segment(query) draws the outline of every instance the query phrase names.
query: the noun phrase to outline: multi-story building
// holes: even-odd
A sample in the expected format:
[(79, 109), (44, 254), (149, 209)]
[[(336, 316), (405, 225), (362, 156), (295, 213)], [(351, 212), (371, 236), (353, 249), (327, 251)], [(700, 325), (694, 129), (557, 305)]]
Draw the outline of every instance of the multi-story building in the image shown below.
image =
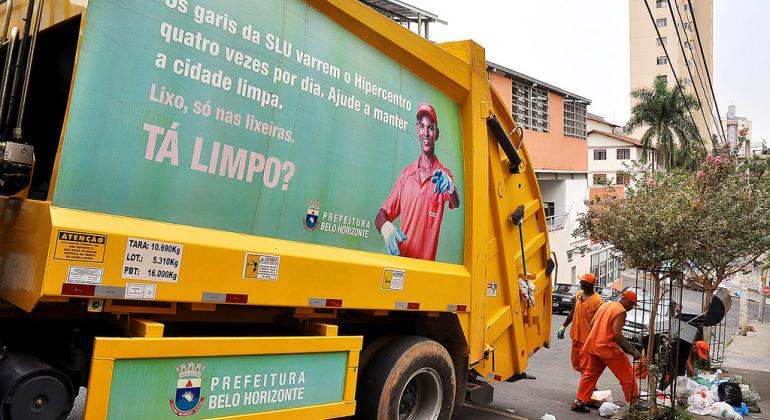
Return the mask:
[(745, 157), (755, 154), (762, 154), (764, 150), (763, 146), (763, 142), (753, 142), (752, 137), (752, 121), (744, 117), (736, 116), (736, 109), (735, 105), (729, 105), (726, 117), (722, 119), (722, 123), (725, 129), (727, 142), (731, 149), (739, 148), (739, 154)]
[(524, 139), (537, 176), (546, 211), (551, 249), (555, 252), (560, 269), (554, 281), (558, 283), (576, 283), (578, 275), (591, 270), (599, 277), (599, 284), (607, 284), (619, 276), (619, 263), (610, 257), (609, 249), (590, 244), (587, 238), (574, 234), (578, 215), (587, 211), (585, 202), (588, 198), (588, 133), (587, 110), (590, 100), (581, 96), (491, 62), (488, 66), (490, 81), (501, 96), (510, 100), (510, 110), (514, 118), (524, 129)]
[[(644, 168), (652, 165), (657, 168), (656, 155), (656, 147), (652, 146), (646, 151), (638, 139), (625, 135), (621, 126), (611, 123), (596, 115), (588, 114), (588, 170), (589, 198), (592, 199), (596, 196), (605, 193), (608, 185), (612, 186), (620, 197), (625, 196), (625, 188), (630, 185), (635, 175)], [(640, 166), (644, 160), (644, 167)]]
[[(670, 59), (678, 78), (684, 81), (683, 88), (693, 95), (697, 94), (701, 100), (703, 111), (693, 111), (693, 117), (704, 141), (710, 140), (709, 132), (716, 134), (718, 119), (711, 116), (714, 105), (706, 69), (713, 73), (713, 0), (629, 0), (630, 44), (630, 89), (652, 86), (656, 77), (666, 77), (670, 88), (677, 86), (669, 64)], [(649, 6), (653, 16), (651, 21), (645, 2)], [(695, 28), (695, 23), (701, 39), (699, 44)], [(632, 97), (631, 108), (636, 104)], [(660, 38), (656, 32), (656, 26), (660, 33)], [(664, 46), (668, 54), (668, 58), (664, 51)], [(692, 74), (688, 70), (688, 63)]]

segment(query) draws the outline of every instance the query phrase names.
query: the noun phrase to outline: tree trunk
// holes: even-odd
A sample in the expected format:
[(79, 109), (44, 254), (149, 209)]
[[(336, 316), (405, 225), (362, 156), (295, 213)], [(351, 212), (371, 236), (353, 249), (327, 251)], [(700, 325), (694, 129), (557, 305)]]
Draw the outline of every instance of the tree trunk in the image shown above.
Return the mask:
[[(702, 303), (704, 313), (708, 311), (713, 297), (714, 292), (714, 288), (710, 282), (708, 282), (708, 286), (706, 286), (704, 295), (704, 299)], [(711, 341), (710, 340), (712, 327), (703, 327), (703, 340), (707, 342)]]
[[(653, 272), (654, 293), (653, 296), (648, 328), (649, 336), (647, 348), (646, 352), (647, 356), (648, 366), (652, 366), (654, 362), (653, 352), (655, 347), (655, 323), (660, 297), (660, 272)], [(651, 369), (648, 378), (648, 397), (650, 404), (652, 416), (657, 414), (656, 400), (657, 398), (655, 386), (659, 378), (655, 377)]]

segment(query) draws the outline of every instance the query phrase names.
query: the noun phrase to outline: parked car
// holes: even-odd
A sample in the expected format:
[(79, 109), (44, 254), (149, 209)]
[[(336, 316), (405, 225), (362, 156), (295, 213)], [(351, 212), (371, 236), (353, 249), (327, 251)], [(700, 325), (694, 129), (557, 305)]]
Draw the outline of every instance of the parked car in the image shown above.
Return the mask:
[(602, 300), (606, 302), (611, 301), (615, 301), (620, 296), (621, 292), (611, 287), (596, 286), (595, 291), (601, 296)]
[(552, 313), (567, 313), (571, 311), (575, 300), (575, 295), (579, 289), (579, 285), (565, 284), (554, 284), (552, 291)]
[[(624, 337), (637, 347), (641, 349), (643, 345), (643, 338), (647, 333), (653, 305), (653, 299), (652, 294), (647, 292), (643, 287), (628, 287), (623, 290), (633, 290), (637, 295), (637, 302), (638, 306), (627, 313), (623, 333)], [(676, 316), (681, 310), (681, 306), (676, 302), (671, 300), (667, 290), (664, 290), (658, 304), (658, 308), (655, 321), (655, 328), (656, 332), (663, 332), (668, 331), (671, 318)], [(615, 300), (619, 300), (621, 294), (619, 294)]]

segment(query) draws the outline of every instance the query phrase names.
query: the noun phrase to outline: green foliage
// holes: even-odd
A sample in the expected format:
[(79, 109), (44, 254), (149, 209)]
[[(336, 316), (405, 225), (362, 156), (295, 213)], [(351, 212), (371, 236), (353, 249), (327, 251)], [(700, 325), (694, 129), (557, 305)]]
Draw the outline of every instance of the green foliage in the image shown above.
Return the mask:
[(693, 418), (691, 414), (687, 411), (685, 407), (679, 406), (673, 408), (669, 407), (661, 407), (659, 411), (655, 414), (645, 411), (640, 410), (634, 406), (631, 406), (628, 411), (623, 417), (624, 420), (668, 420), (672, 419), (677, 420), (692, 420)]
[(642, 172), (634, 178), (632, 185), (626, 189), (625, 198), (619, 198), (614, 190), (608, 188), (605, 194), (598, 196), (589, 202), (588, 211), (579, 217), (578, 235), (587, 235), (593, 242), (610, 243), (623, 255), (625, 266), (652, 272), (672, 263), (680, 265), (685, 261), (688, 243), (681, 241), (685, 231), (691, 222), (689, 213), (681, 211), (681, 203), (687, 200), (687, 182), (690, 175), (680, 171), (667, 172)]
[(663, 165), (668, 169), (677, 168), (694, 169), (705, 156), (705, 151), (697, 128), (691, 118), (688, 110), (694, 111), (701, 108), (697, 98), (691, 95), (683, 94), (676, 86), (669, 89), (667, 81), (662, 78), (656, 78), (652, 87), (639, 88), (632, 91), (631, 95), (638, 103), (632, 108), (631, 117), (626, 126), (626, 131), (631, 131), (641, 127), (648, 127), (641, 137), (642, 146), (647, 150), (655, 145)]
[(701, 164), (696, 173), (679, 170), (652, 173), (648, 171), (639, 172), (624, 198), (619, 198), (611, 188), (605, 194), (589, 202), (588, 211), (578, 218), (579, 227), (576, 233), (587, 235), (592, 241), (612, 244), (622, 254), (626, 266), (654, 273), (669, 269), (684, 270), (690, 268), (700, 280), (707, 291), (715, 288), (726, 278), (738, 272), (747, 265), (758, 261), (770, 248), (770, 168), (767, 161), (758, 158), (740, 161), (725, 152), (718, 155), (709, 155)]

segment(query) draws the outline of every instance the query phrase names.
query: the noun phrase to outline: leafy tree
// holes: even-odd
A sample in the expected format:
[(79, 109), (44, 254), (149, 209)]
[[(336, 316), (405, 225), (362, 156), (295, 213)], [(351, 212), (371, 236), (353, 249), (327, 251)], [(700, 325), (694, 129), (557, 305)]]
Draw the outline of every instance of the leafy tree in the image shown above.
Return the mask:
[(770, 169), (767, 161), (756, 158), (739, 161), (731, 153), (724, 152), (715, 156), (709, 155), (693, 179), (694, 188), (689, 189), (694, 193), (689, 200), (688, 210), (693, 216), (694, 224), (689, 235), (692, 249), (688, 258), (688, 266), (697, 274), (706, 293), (705, 311), (714, 292), (724, 280), (743, 270), (749, 265), (756, 263), (770, 248)]
[[(759, 260), (770, 248), (770, 163), (760, 158), (738, 160), (726, 149), (719, 154), (706, 156), (698, 172), (675, 170), (664, 172), (641, 172), (627, 191), (625, 198), (619, 198), (611, 190), (589, 202), (588, 211), (578, 218), (579, 226), (577, 233), (587, 235), (592, 241), (612, 244), (622, 254), (625, 266), (650, 272), (653, 282), (653, 299), (648, 328), (649, 336), (654, 338), (657, 310), (660, 302), (661, 282), (669, 271), (679, 271), (688, 268), (696, 273), (706, 293), (704, 310), (708, 309), (714, 290), (726, 279)], [(647, 354), (651, 355), (655, 340), (649, 339)]]
[[(648, 127), (640, 139), (643, 148), (648, 151), (652, 145), (657, 145), (659, 156), (664, 166), (669, 169), (674, 168), (692, 168), (697, 157), (706, 155), (698, 130), (691, 118), (688, 110), (694, 111), (701, 107), (696, 97), (686, 94), (682, 94), (678, 87), (668, 88), (667, 80), (661, 77), (656, 77), (653, 86), (635, 89), (631, 92), (631, 96), (639, 101), (631, 110), (631, 117), (625, 128), (629, 132), (642, 127)], [(642, 159), (647, 159), (645, 154)]]
[[(578, 217), (579, 226), (576, 233), (587, 235), (591, 241), (612, 244), (622, 255), (625, 266), (650, 272), (653, 282), (652, 300), (648, 331), (651, 338), (655, 335), (655, 323), (661, 295), (661, 281), (672, 268), (681, 268), (686, 264), (689, 253), (688, 232), (693, 222), (691, 212), (682, 211), (682, 203), (687, 202), (691, 186), (692, 174), (679, 170), (664, 172), (641, 172), (635, 178), (631, 187), (627, 188), (625, 198), (618, 198), (613, 189), (608, 189), (606, 194), (598, 196), (588, 203), (588, 211)], [(654, 339), (649, 339), (647, 353), (651, 354), (654, 347)]]

